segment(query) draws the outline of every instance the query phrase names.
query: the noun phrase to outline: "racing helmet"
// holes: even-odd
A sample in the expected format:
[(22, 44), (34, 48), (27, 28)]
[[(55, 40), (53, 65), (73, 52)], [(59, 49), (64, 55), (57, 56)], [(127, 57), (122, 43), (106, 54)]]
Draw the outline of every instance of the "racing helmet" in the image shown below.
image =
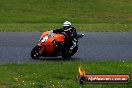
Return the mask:
[(63, 26), (64, 30), (70, 28), (71, 27), (71, 23), (69, 21), (65, 21), (63, 24)]

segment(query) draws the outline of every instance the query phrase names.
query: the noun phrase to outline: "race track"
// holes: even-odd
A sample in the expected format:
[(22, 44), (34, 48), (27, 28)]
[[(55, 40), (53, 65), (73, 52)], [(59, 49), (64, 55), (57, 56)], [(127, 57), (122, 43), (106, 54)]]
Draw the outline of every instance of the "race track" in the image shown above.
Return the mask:
[[(79, 41), (79, 49), (77, 53), (71, 58), (69, 59), (74, 60), (92, 61), (101, 60), (122, 60), (132, 60), (132, 32), (84, 32), (85, 36), (81, 39)], [(32, 49), (37, 43), (39, 38), (42, 33), (38, 32), (0, 32), (0, 63), (19, 63), (32, 62), (35, 60), (32, 60), (30, 56), (30, 52)], [(48, 58), (50, 59), (45, 59), (48, 60), (61, 60), (61, 58)], [(40, 61), (44, 61), (46, 60), (42, 60)]]

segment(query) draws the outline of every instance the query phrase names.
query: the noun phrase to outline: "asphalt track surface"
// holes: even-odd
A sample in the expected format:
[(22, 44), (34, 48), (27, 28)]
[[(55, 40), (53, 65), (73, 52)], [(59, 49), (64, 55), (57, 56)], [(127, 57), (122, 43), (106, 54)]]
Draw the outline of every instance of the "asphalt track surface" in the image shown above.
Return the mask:
[[(79, 45), (79, 49), (78, 52), (69, 60), (73, 60), (92, 61), (101, 61), (108, 60), (121, 61), (132, 60), (132, 32), (82, 32), (86, 35), (81, 39), (80, 38), (78, 45)], [(32, 60), (30, 56), (30, 53), (32, 49), (37, 43), (39, 38), (42, 33), (40, 32), (0, 32), (0, 63), (20, 63), (33, 62), (36, 60)], [(61, 60), (59, 61), (63, 60), (59, 57), (60, 58), (46, 58), (48, 59), (43, 58), (39, 61), (54, 60)]]

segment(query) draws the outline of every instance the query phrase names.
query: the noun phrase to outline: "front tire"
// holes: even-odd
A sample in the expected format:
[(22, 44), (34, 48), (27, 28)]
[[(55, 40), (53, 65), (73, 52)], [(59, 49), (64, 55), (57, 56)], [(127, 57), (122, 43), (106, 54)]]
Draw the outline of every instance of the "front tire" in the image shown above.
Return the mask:
[(39, 58), (41, 55), (40, 56), (39, 52), (41, 48), (41, 47), (37, 45), (38, 46), (36, 46), (32, 49), (31, 54), (32, 59), (39, 59)]

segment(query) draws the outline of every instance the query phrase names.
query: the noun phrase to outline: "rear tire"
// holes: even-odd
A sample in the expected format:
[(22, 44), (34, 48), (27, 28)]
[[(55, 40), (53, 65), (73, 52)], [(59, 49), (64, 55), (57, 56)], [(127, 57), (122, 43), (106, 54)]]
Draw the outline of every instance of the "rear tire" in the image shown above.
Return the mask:
[(69, 58), (74, 55), (77, 51), (78, 49), (78, 44), (71, 52), (70, 49), (66, 48), (67, 49), (63, 50), (61, 54), (63, 58)]
[(76, 53), (78, 49), (78, 45), (75, 47), (74, 48), (72, 51), (71, 56), (72, 56)]
[(38, 46), (36, 46), (32, 49), (31, 54), (32, 59), (40, 59), (38, 58), (42, 55), (39, 54), (39, 49), (40, 51), (41, 47), (37, 45)]
[(66, 49), (62, 51), (61, 54), (62, 57), (67, 59), (71, 57), (69, 49)]

